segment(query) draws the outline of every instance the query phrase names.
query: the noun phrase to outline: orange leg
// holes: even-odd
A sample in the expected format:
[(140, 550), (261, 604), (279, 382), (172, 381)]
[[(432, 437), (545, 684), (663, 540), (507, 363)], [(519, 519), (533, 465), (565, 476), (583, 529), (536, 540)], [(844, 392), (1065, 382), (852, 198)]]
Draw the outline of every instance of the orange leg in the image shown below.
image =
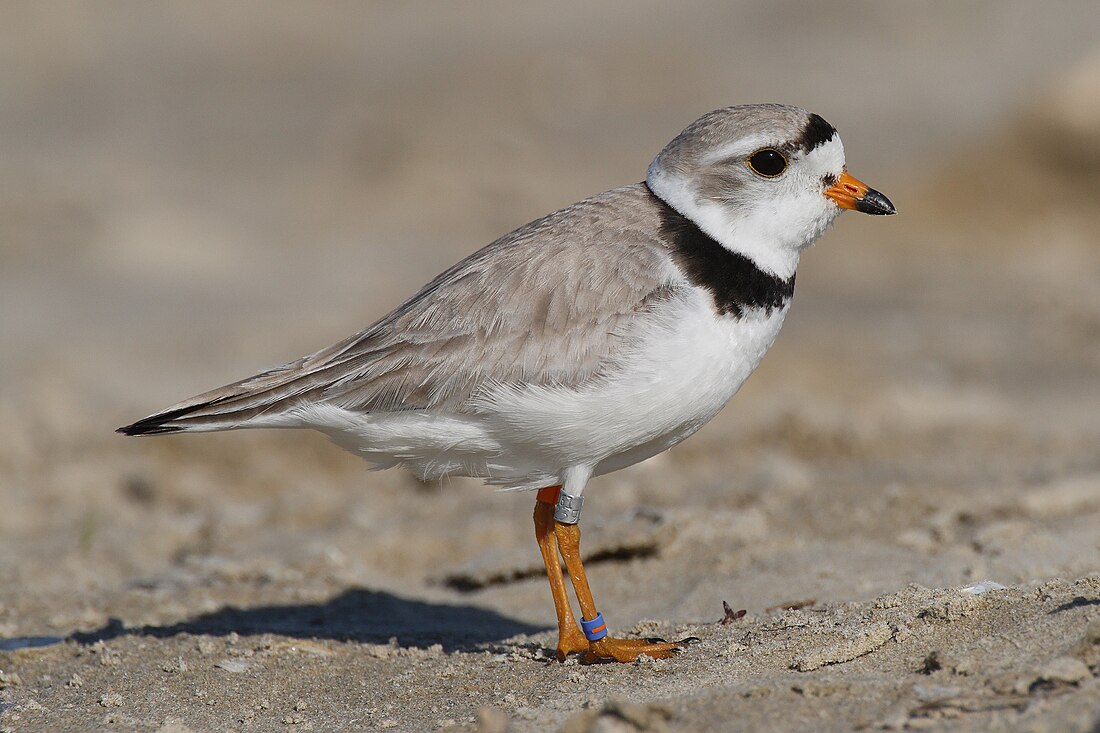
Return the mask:
[(559, 557), (558, 543), (554, 528), (553, 512), (561, 486), (555, 486), (542, 489), (538, 493), (534, 513), (535, 534), (545, 565), (553, 597), (559, 629), (559, 639), (557, 649), (557, 657), (562, 662), (570, 653), (584, 653), (589, 651), (589, 643), (576, 622), (568, 598)]
[[(662, 640), (625, 639), (606, 636), (596, 641), (587, 642), (583, 661), (591, 663), (602, 660), (612, 660), (620, 662), (633, 662), (642, 654), (655, 658), (667, 658), (675, 654), (688, 640), (676, 643), (669, 643)], [(565, 524), (554, 521), (554, 531), (559, 551), (564, 559), (585, 620), (594, 620), (598, 615), (580, 556), (580, 530), (577, 524)]]

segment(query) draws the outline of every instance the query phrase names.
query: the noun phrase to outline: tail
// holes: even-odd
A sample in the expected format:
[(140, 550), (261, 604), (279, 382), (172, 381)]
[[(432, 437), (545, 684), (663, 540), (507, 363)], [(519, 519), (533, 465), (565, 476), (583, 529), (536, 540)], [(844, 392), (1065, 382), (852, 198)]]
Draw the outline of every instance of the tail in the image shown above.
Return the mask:
[(129, 425), (117, 428), (116, 432), (129, 436), (157, 435), (184, 432), (195, 432), (225, 430), (244, 427), (244, 420), (232, 413), (215, 416), (202, 414), (206, 409), (213, 407), (218, 403), (215, 399), (171, 408), (139, 420)]
[(173, 419), (187, 414), (189, 410), (185, 408), (181, 410), (167, 411), (150, 416), (126, 426), (117, 428), (115, 432), (130, 436), (153, 435), (180, 432), (186, 430), (183, 426), (172, 423)]
[(316, 386), (299, 378), (294, 369), (296, 362), (199, 395), (128, 425), (118, 428), (116, 432), (131, 436), (157, 435), (184, 432), (204, 432), (259, 427), (294, 427), (293, 409), (299, 398)]
[(202, 432), (265, 427), (303, 427), (297, 407), (321, 394), (336, 380), (347, 373), (346, 362), (359, 363), (376, 354), (369, 350), (355, 349), (374, 334), (370, 329), (313, 354), (234, 383), (203, 393), (129, 425), (118, 428), (116, 432), (131, 436), (167, 434), (181, 432)]

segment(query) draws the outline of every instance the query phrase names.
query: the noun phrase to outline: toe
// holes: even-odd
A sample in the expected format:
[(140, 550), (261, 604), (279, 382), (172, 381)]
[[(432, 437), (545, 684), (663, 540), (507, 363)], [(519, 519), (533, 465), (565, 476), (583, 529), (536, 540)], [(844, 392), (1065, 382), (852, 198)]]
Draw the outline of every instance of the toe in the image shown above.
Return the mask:
[(652, 658), (661, 659), (669, 658), (680, 652), (682, 648), (682, 644), (678, 642), (655, 641), (650, 639), (622, 639), (607, 637), (592, 643), (588, 652), (581, 660), (587, 663), (612, 660), (619, 662), (633, 662), (643, 654)]

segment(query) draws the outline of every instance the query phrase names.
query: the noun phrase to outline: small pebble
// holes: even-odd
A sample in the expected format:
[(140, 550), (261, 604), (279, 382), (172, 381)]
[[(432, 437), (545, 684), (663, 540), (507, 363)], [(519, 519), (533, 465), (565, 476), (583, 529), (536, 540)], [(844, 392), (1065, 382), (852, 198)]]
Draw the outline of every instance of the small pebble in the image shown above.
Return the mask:
[(242, 673), (247, 671), (251, 666), (250, 662), (243, 659), (235, 658), (230, 659), (225, 659), (221, 660), (214, 665), (216, 667), (232, 673)]

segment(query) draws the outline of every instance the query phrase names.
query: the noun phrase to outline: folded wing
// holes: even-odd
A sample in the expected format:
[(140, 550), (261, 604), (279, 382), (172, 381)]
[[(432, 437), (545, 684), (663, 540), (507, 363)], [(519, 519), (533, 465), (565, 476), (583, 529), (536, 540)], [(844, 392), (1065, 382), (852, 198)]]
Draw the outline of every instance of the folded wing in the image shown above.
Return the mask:
[(648, 190), (641, 184), (607, 192), (563, 209), (512, 232), (453, 266), (384, 318), (363, 331), (317, 353), (195, 397), (119, 430), (130, 435), (296, 425), (296, 409), (304, 404), (324, 402), (363, 413), (426, 409), (460, 412), (480, 390), (497, 385), (551, 384), (579, 385), (614, 367), (633, 335), (634, 318), (674, 293), (674, 274), (665, 245), (657, 238), (657, 209)]

